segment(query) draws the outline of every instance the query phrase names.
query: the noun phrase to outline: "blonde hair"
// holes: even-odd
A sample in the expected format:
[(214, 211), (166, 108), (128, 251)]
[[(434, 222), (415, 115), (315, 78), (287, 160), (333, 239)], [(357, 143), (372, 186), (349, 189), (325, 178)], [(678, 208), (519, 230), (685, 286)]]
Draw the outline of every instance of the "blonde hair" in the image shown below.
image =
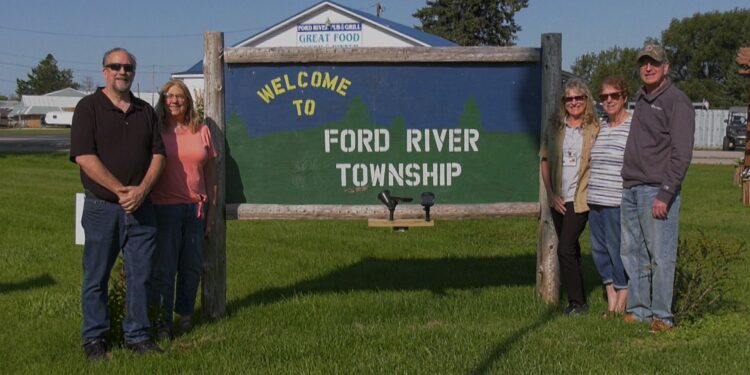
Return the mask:
[(598, 126), (599, 122), (596, 111), (596, 105), (593, 99), (590, 91), (587, 85), (580, 79), (571, 79), (565, 83), (560, 100), (558, 114), (557, 118), (555, 122), (557, 127), (562, 128), (565, 124), (568, 114), (565, 105), (566, 92), (576, 90), (582, 93), (585, 97), (586, 106), (582, 118), (582, 128), (586, 128), (589, 126)]
[(200, 117), (195, 108), (194, 102), (191, 94), (184, 82), (176, 79), (172, 79), (165, 83), (160, 92), (160, 97), (156, 107), (156, 111), (158, 116), (161, 130), (166, 132), (170, 127), (170, 116), (166, 102), (166, 94), (168, 90), (175, 86), (176, 86), (182, 90), (185, 96), (185, 117), (183, 120), (187, 125), (192, 134), (197, 132), (201, 121)]

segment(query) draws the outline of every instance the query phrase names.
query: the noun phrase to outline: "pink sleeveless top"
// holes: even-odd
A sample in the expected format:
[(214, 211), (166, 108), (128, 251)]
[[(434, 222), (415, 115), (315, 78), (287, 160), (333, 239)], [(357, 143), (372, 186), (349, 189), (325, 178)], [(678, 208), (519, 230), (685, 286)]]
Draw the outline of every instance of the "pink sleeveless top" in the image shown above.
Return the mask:
[(203, 217), (203, 204), (207, 202), (207, 185), (204, 173), (204, 167), (206, 162), (217, 157), (217, 153), (213, 146), (209, 127), (201, 123), (197, 132), (192, 134), (189, 130), (181, 131), (174, 129), (160, 133), (166, 150), (166, 166), (159, 180), (151, 192), (151, 198), (154, 204), (183, 204), (198, 203), (198, 219)]

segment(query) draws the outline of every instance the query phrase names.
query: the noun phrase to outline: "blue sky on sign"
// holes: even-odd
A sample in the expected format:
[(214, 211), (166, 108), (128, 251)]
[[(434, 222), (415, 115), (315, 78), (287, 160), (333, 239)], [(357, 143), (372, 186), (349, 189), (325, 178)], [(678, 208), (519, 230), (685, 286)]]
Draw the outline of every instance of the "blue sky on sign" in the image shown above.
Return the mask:
[[(500, 132), (538, 132), (538, 109), (541, 104), (539, 67), (532, 64), (505, 65), (502, 69), (487, 66), (441, 67), (412, 66), (394, 70), (386, 66), (339, 66), (315, 65), (275, 67), (263, 66), (230, 66), (227, 73), (230, 78), (226, 85), (228, 117), (236, 115), (247, 128), (249, 137), (260, 137), (269, 133), (294, 131), (330, 125), (346, 118), (354, 100), (361, 101), (370, 111), (371, 121), (377, 127), (389, 127), (399, 117), (407, 128), (458, 128), (467, 110), (469, 100), (480, 115), (481, 131)], [(330, 76), (338, 83), (346, 79), (350, 83), (341, 91), (315, 85), (314, 74)], [(302, 101), (314, 100), (314, 115), (303, 115)], [(274, 78), (282, 89), (278, 95), (271, 95)], [(264, 85), (266, 90), (265, 99), (259, 97)], [(291, 103), (295, 100), (300, 101), (298, 111)], [(299, 79), (299, 72), (304, 72), (304, 78)], [(306, 85), (305, 89), (297, 83), (301, 81)]]
[[(135, 88), (145, 91), (152, 91), (162, 85), (172, 73), (186, 70), (202, 58), (203, 31), (225, 31), (225, 43), (230, 45), (257, 33), (319, 2), (319, 0), (223, 0), (219, 2), (208, 2), (195, 0), (165, 1), (132, 0), (123, 2), (104, 2), (85, 0), (3, 0), (3, 20), (0, 24), (0, 95), (12, 95), (15, 91), (17, 78), (24, 79), (34, 66), (49, 53), (53, 54), (61, 67), (72, 69), (76, 82), (88, 77), (102, 84), (100, 63), (102, 53), (114, 46), (126, 47), (136, 55), (139, 65)], [(559, 32), (563, 34), (563, 68), (567, 69), (582, 53), (603, 51), (613, 46), (638, 47), (648, 37), (659, 37), (673, 19), (688, 17), (698, 12), (719, 11), (750, 7), (747, 0), (641, 0), (621, 1), (599, 0), (530, 0), (530, 6), (517, 14), (516, 21), (523, 29), (518, 35), (517, 46), (538, 47), (542, 33)], [(420, 23), (411, 15), (425, 4), (425, 0), (378, 0), (385, 9), (381, 17), (410, 26)], [(337, 0), (338, 4), (374, 14), (377, 0)]]

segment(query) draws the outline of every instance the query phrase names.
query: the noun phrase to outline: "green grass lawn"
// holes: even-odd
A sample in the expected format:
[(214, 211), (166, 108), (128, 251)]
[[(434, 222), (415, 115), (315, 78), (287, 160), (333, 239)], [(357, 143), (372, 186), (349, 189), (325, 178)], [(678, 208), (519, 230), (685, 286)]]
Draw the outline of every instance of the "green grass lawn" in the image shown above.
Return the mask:
[[(396, 234), (384, 229), (368, 229), (365, 221), (229, 221), (227, 234), (228, 316), (217, 322), (200, 322), (194, 331), (165, 345), (165, 354), (139, 357), (117, 348), (110, 363), (88, 364), (84, 359), (79, 337), (80, 323), (81, 247), (73, 245), (73, 194), (81, 189), (77, 169), (63, 154), (53, 155), (0, 155), (0, 322), (0, 373), (267, 373), (271, 374), (390, 373), (444, 374), (587, 373), (598, 374), (745, 373), (750, 352), (750, 329), (748, 305), (750, 294), (750, 258), (736, 264), (727, 309), (661, 335), (648, 334), (647, 326), (600, 318), (605, 308), (596, 271), (590, 257), (587, 232), (583, 237), (585, 272), (592, 312), (580, 317), (562, 317), (560, 307), (549, 307), (535, 297), (535, 278), (537, 221), (532, 218), (438, 221), (435, 227)], [(750, 209), (741, 208), (739, 188), (732, 186), (732, 166), (691, 166), (684, 189), (681, 234), (682, 238), (697, 238), (699, 230), (733, 244), (743, 241), (750, 218)]]

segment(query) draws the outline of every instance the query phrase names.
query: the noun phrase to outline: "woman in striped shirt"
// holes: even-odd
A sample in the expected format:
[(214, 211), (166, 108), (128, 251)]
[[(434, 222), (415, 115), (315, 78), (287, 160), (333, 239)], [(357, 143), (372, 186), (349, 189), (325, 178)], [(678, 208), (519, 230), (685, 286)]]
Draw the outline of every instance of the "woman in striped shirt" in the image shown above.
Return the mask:
[(589, 219), (592, 255), (595, 264), (602, 278), (608, 302), (608, 311), (605, 315), (623, 313), (626, 306), (628, 279), (620, 257), (620, 237), (621, 233), (620, 216), (620, 207), (622, 196), (622, 178), (620, 174), (622, 168), (624, 152), (630, 128), (631, 117), (626, 109), (628, 90), (627, 81), (621, 77), (608, 77), (603, 81), (599, 97), (608, 116), (607, 123), (603, 124), (591, 152), (591, 170), (587, 202), (590, 208)]

